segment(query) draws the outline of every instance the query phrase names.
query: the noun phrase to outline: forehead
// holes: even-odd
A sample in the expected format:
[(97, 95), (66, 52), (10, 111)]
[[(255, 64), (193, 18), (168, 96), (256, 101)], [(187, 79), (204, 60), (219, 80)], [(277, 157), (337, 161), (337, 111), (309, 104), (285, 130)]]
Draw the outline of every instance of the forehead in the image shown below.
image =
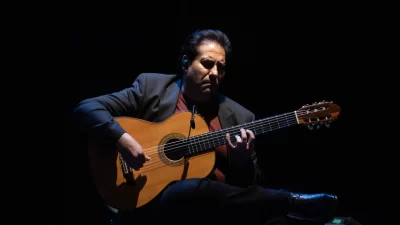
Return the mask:
[(223, 47), (217, 43), (216, 42), (208, 41), (204, 41), (198, 48), (198, 54), (197, 58), (206, 58), (215, 60), (220, 61), (225, 61), (225, 51)]

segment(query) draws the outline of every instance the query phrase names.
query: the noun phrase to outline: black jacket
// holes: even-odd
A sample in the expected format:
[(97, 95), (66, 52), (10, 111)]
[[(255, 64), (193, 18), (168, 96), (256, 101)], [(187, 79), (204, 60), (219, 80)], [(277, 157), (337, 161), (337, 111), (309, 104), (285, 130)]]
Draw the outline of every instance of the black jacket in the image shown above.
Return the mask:
[[(124, 116), (128, 116), (137, 118), (152, 122), (161, 122), (174, 114), (179, 94), (181, 81), (177, 75), (172, 75), (153, 73), (144, 73), (139, 75), (131, 86), (118, 92), (88, 99), (81, 101), (74, 110), (74, 114), (81, 128), (92, 133), (110, 138), (117, 141), (121, 135), (126, 132), (112, 117)], [(226, 173), (226, 183), (244, 187), (254, 184), (259, 184), (263, 179), (263, 174), (257, 163), (257, 157), (255, 151), (253, 151), (245, 163), (241, 163), (237, 164), (232, 161), (233, 156), (229, 153), (228, 158), (230, 167), (227, 175)], [(254, 114), (236, 102), (221, 94), (216, 94), (220, 103), (218, 114), (222, 129), (252, 121), (255, 119)]]

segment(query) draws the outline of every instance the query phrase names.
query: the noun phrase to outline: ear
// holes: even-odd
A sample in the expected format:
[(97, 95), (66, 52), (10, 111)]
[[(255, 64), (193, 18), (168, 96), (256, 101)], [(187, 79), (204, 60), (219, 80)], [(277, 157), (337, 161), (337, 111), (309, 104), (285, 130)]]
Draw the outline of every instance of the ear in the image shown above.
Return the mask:
[(187, 69), (188, 63), (189, 58), (187, 57), (189, 56), (185, 55), (182, 57), (182, 68), (183, 70)]

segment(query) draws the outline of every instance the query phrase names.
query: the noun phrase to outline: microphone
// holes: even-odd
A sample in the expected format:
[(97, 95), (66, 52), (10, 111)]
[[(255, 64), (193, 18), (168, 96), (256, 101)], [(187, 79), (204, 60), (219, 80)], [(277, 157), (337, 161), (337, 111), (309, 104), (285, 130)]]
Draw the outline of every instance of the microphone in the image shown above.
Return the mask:
[(195, 127), (195, 123), (194, 116), (196, 107), (194, 104), (192, 107), (192, 117), (190, 121), (191, 128), (194, 129)]

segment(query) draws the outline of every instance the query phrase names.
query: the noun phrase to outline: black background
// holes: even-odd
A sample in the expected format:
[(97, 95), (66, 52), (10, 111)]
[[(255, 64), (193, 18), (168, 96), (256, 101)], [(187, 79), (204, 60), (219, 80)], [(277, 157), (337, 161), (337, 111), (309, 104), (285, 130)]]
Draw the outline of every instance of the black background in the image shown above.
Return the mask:
[[(78, 102), (86, 98), (117, 91), (130, 85), (139, 73), (146, 72), (175, 73), (179, 48), (187, 34), (197, 29), (206, 28), (220, 29), (229, 35), (233, 45), (233, 59), (230, 63), (221, 91), (254, 112), (260, 118), (295, 110), (303, 105), (323, 100), (332, 101), (340, 106), (342, 110), (338, 120), (333, 123), (331, 128), (311, 131), (305, 127), (297, 126), (262, 135), (257, 137), (257, 148), (262, 167), (266, 172), (270, 187), (302, 192), (327, 192), (337, 194), (341, 203), (336, 216), (351, 216), (362, 224), (384, 224), (390, 219), (381, 213), (385, 201), (392, 198), (388, 183), (394, 179), (387, 170), (383, 174), (378, 159), (383, 157), (376, 152), (364, 127), (359, 126), (361, 118), (358, 98), (366, 95), (358, 78), (368, 75), (366, 55), (372, 48), (367, 47), (370, 21), (359, 15), (356, 9), (322, 9), (318, 11), (302, 11), (270, 15), (259, 11), (248, 16), (233, 14), (229, 16), (196, 16), (186, 11), (185, 5), (180, 5), (180, 13), (163, 16), (149, 14), (145, 17), (139, 16), (123, 16), (135, 14), (131, 12), (111, 13), (106, 18), (98, 19), (82, 11), (78, 17), (73, 17), (63, 26), (65, 54), (60, 58), (64, 65), (58, 69), (59, 73), (44, 82), (51, 82), (55, 91), (41, 99), (42, 103), (50, 102), (51, 97), (61, 99), (64, 124), (63, 140), (55, 140), (60, 148), (64, 146), (64, 174), (61, 176), (61, 165), (51, 171), (59, 174), (47, 179), (48, 167), (40, 175), (46, 187), (42, 188), (35, 185), (31, 188), (32, 192), (26, 193), (24, 187), (11, 187), (8, 197), (11, 214), (7, 221), (24, 221), (55, 224), (89, 224), (101, 221), (100, 200), (97, 196), (87, 166), (87, 155), (78, 138), (71, 117), (71, 112)], [(33, 191), (35, 201), (30, 203), (31, 210), (39, 213), (32, 217), (21, 216), (21, 204)], [(32, 84), (26, 84), (23, 93), (29, 105), (29, 98), (44, 93)], [(61, 133), (60, 129), (53, 126), (49, 133)], [(53, 116), (44, 109), (39, 114)], [(374, 153), (368, 153), (372, 147)]]
[[(303, 105), (323, 100), (332, 101), (342, 108), (340, 118), (328, 129), (324, 128), (317, 131), (311, 131), (301, 126), (280, 130), (257, 138), (259, 153), (262, 165), (267, 174), (271, 187), (303, 192), (328, 192), (337, 194), (341, 202), (337, 216), (351, 216), (363, 224), (370, 222), (372, 215), (367, 213), (373, 205), (365, 201), (366, 181), (363, 177), (370, 176), (365, 169), (360, 151), (367, 151), (358, 148), (356, 133), (349, 132), (349, 110), (351, 102), (347, 91), (352, 72), (355, 68), (360, 42), (355, 22), (324, 18), (319, 20), (303, 18), (288, 20), (283, 19), (276, 23), (270, 21), (264, 24), (256, 19), (236, 17), (221, 18), (215, 17), (209, 19), (190, 17), (186, 19), (174, 19), (139, 22), (133, 21), (78, 22), (71, 25), (70, 38), (73, 76), (76, 80), (69, 89), (66, 104), (66, 120), (71, 110), (82, 99), (119, 90), (131, 84), (137, 75), (142, 72), (175, 73), (179, 47), (188, 33), (198, 28), (216, 28), (228, 33), (233, 45), (233, 60), (230, 64), (221, 91), (253, 111), (260, 118), (298, 109)], [(96, 218), (95, 212), (89, 214), (86, 210), (89, 206), (93, 207), (96, 198), (89, 180), (82, 171), (85, 164), (85, 155), (70, 148), (67, 153), (71, 163), (80, 162), (65, 173), (65, 199), (67, 218), (75, 222), (84, 218)], [(77, 182), (78, 177), (85, 182)], [(86, 181), (90, 186), (83, 186)]]

